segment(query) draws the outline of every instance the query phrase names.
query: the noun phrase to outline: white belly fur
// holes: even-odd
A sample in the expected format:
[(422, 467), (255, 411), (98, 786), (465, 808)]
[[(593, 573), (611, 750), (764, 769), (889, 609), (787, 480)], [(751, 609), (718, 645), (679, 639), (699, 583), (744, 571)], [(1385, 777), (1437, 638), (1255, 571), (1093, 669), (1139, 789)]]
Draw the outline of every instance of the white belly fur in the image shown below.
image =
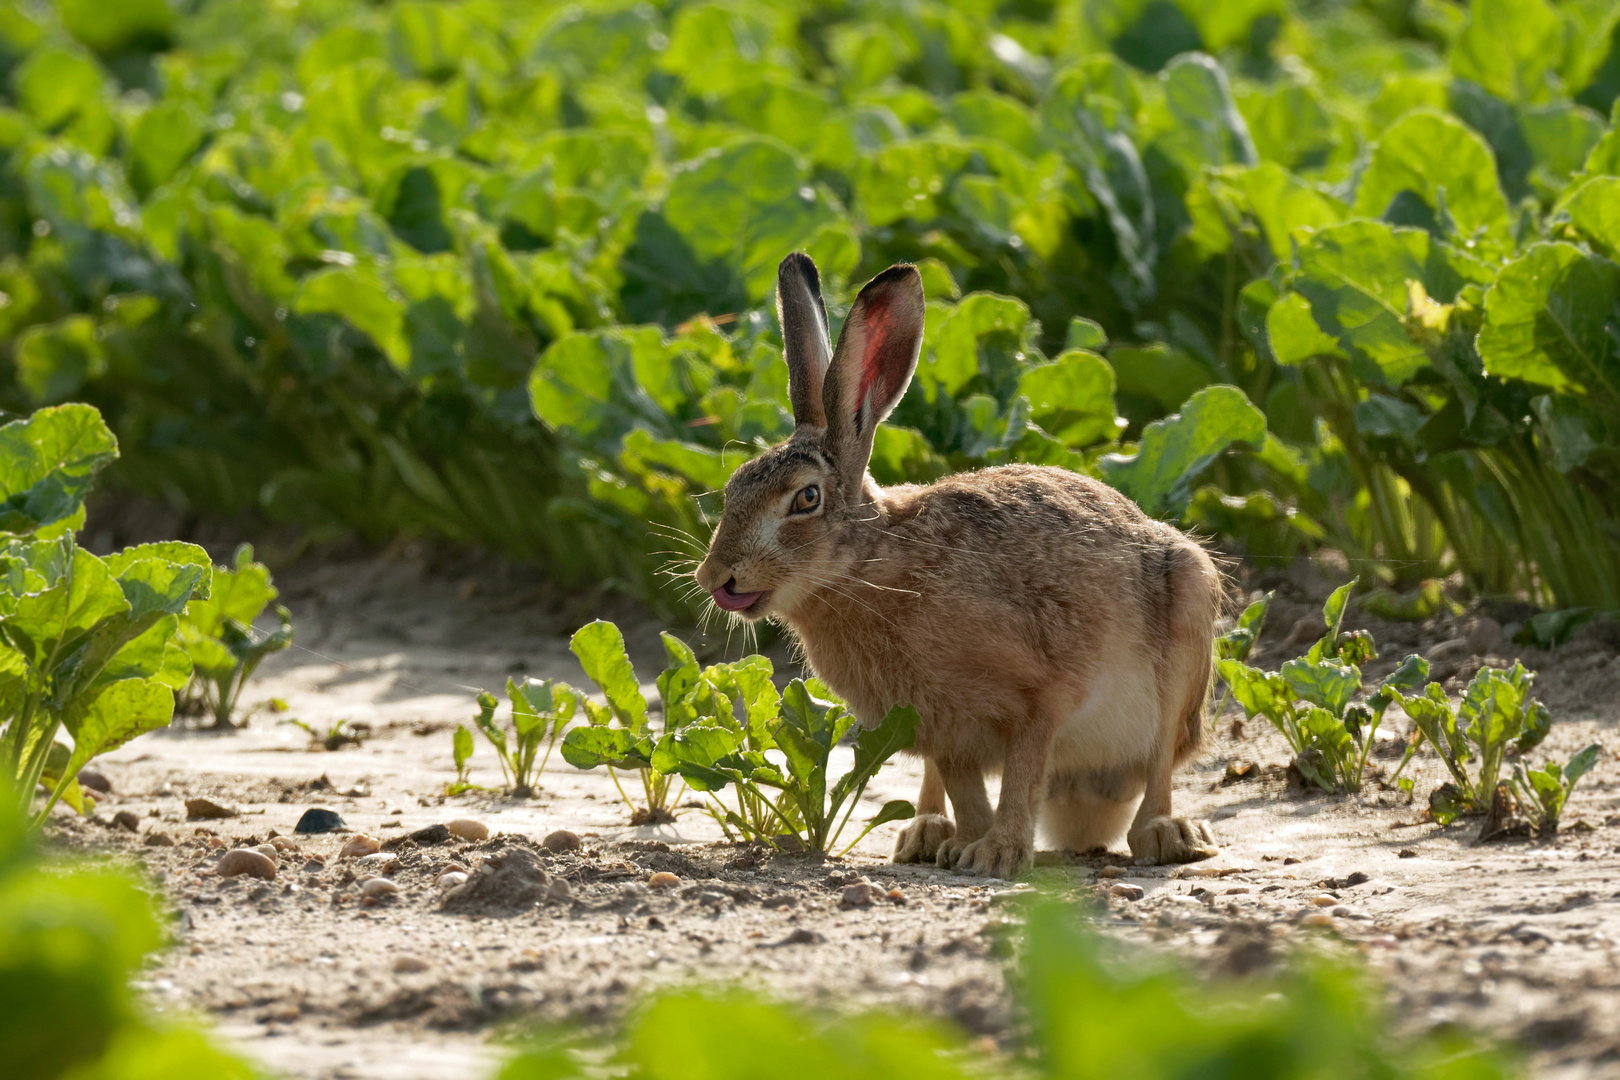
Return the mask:
[(1146, 763), (1153, 758), (1162, 735), (1160, 696), (1153, 664), (1138, 653), (1108, 658), (1118, 662), (1098, 664), (1088, 686), (1088, 696), (1069, 713), (1054, 737), (1048, 761), (1048, 773), (1115, 768)]

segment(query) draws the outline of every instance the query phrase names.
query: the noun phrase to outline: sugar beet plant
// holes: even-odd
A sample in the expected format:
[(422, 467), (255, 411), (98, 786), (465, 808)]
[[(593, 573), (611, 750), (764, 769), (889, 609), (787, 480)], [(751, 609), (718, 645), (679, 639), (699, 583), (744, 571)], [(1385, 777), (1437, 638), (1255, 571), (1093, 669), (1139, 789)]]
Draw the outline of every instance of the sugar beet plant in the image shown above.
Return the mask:
[[(855, 717), (818, 685), (796, 678), (778, 693), (769, 659), (756, 655), (731, 663), (702, 667), (689, 647), (669, 633), (662, 635), (667, 665), (657, 680), (663, 714), (662, 731), (654, 732), (618, 627), (599, 621), (582, 629), (574, 638), (575, 653), (609, 701), (607, 707), (586, 703), (588, 725), (569, 732), (562, 747), (565, 759), (581, 768), (635, 769), (641, 774), (646, 803), (639, 807), (627, 797), (637, 821), (658, 820), (653, 808), (671, 808), (670, 786), (677, 782), (709, 797), (708, 811), (729, 837), (819, 853), (833, 850), (859, 805), (864, 789), (885, 761), (914, 742), (917, 714), (910, 707), (896, 707), (876, 727), (860, 731), (852, 742), (854, 760), (850, 771), (833, 781), (830, 772), (833, 749), (856, 727)], [(897, 800), (885, 804), (848, 846), (879, 824), (912, 817), (912, 804)], [(729, 787), (731, 803), (720, 797)]]
[(228, 729), (237, 726), (235, 714), (244, 685), (269, 654), (289, 647), (294, 635), (290, 612), (279, 603), (274, 609), (280, 626), (268, 632), (255, 629), (254, 622), (279, 595), (267, 567), (253, 560), (253, 546), (244, 543), (236, 549), (230, 568), (215, 568), (210, 596), (189, 602), (180, 622), (181, 642), (193, 664), (193, 677), (180, 701), (183, 711), (209, 713), (216, 728)]
[[(1430, 794), (1430, 816), (1444, 825), (1462, 814), (1482, 814), (1490, 812), (1509, 753), (1523, 754), (1543, 742), (1551, 727), (1551, 716), (1545, 705), (1531, 695), (1535, 675), (1516, 662), (1510, 670), (1484, 667), (1477, 672), (1454, 707), (1439, 683), (1429, 683), (1420, 694), (1403, 695), (1400, 701), (1425, 741), (1434, 749), (1452, 778)], [(1415, 752), (1416, 743), (1408, 751), (1403, 767)], [(1562, 789), (1565, 778), (1561, 770), (1556, 778)], [(1526, 775), (1532, 794), (1538, 790)]]
[(1550, 837), (1555, 834), (1564, 809), (1576, 783), (1595, 765), (1602, 749), (1599, 744), (1592, 744), (1575, 754), (1564, 766), (1548, 760), (1540, 770), (1529, 768), (1522, 760), (1515, 763), (1512, 784), (1520, 809), (1526, 814), (1538, 836)]
[[(189, 602), (209, 597), (212, 563), (202, 548), (182, 543), (143, 544), (100, 559), (77, 545), (74, 532), (84, 521), (83, 501), (97, 472), (117, 455), (117, 444), (94, 408), (80, 404), (45, 409), (0, 428), (0, 792), (12, 812), (27, 811), (41, 782), (51, 792), (35, 824), (60, 800), (87, 813), (94, 804), (75, 782), (79, 770), (94, 757), (171, 721), (177, 692), (191, 678), (192, 664), (179, 641), (179, 621)], [(63, 731), (72, 739), (71, 747), (57, 740)]]
[[(1421, 685), (1429, 673), (1427, 660), (1412, 654), (1358, 703), (1353, 700), (1363, 689), (1360, 665), (1377, 657), (1376, 646), (1367, 631), (1344, 632), (1342, 623), (1355, 581), (1334, 590), (1322, 609), (1326, 633), (1301, 657), (1285, 662), (1279, 671), (1267, 672), (1247, 665), (1234, 655), (1217, 660), (1218, 672), (1248, 717), (1265, 716), (1288, 740), (1299, 773), (1323, 791), (1360, 791), (1378, 728), (1389, 705), (1401, 699), (1401, 692)], [(1243, 635), (1225, 647), (1228, 652), (1246, 651), (1253, 639)], [(1259, 604), (1244, 612), (1247, 619)]]
[[(530, 798), (538, 789), (538, 780), (565, 726), (574, 717), (581, 696), (561, 680), (508, 679), (506, 688), (511, 714), (510, 732), (496, 721), (498, 698), (487, 692), (478, 695), (479, 711), (473, 724), (496, 752), (504, 780), (512, 796)], [(447, 794), (457, 794), (474, 788), (467, 777), (474, 746), (472, 731), (459, 724), (453, 736), (453, 752), (458, 779), (447, 787)]]

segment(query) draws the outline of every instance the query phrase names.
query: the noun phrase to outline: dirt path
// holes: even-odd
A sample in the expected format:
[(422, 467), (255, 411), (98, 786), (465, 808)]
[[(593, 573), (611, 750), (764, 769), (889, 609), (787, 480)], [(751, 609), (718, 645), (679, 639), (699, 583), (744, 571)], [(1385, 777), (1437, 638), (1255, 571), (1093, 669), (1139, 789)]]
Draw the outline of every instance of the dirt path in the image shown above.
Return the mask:
[[(674, 827), (630, 829), (609, 778), (552, 761), (538, 798), (519, 802), (477, 793), (446, 800), (440, 793), (453, 774), (449, 729), (472, 716), (475, 689), (496, 689), (512, 671), (581, 680), (565, 635), (596, 612), (552, 598), (542, 584), (496, 566), (449, 574), (406, 558), (334, 564), (281, 575), (301, 644), (273, 659), (246, 696), (285, 699), (291, 715), (323, 728), (341, 718), (373, 727), (363, 750), (309, 751), (307, 736), (261, 711), (246, 732), (223, 736), (177, 731), (146, 737), (99, 763), (116, 790), (90, 824), (59, 818), (57, 835), (144, 862), (177, 907), (180, 942), (142, 984), (156, 1006), (209, 1014), (226, 1036), (275, 1069), (303, 1077), (481, 1077), (497, 1057), (501, 1021), (518, 1016), (590, 1020), (609, 1016), (652, 986), (732, 978), (798, 998), (842, 1006), (893, 1005), (941, 1014), (994, 1041), (1012, 1032), (1002, 972), (1025, 883), (987, 881), (884, 862), (898, 825), (881, 827), (845, 860), (822, 863), (727, 845), (700, 810), (687, 809)], [(1411, 1026), (1456, 1022), (1528, 1043), (1539, 1076), (1620, 1076), (1620, 766), (1615, 759), (1620, 657), (1593, 633), (1552, 654), (1526, 656), (1557, 719), (1546, 751), (1562, 756), (1595, 739), (1608, 750), (1575, 796), (1558, 843), (1476, 843), (1477, 822), (1437, 828), (1395, 791), (1336, 798), (1308, 797), (1286, 787), (1286, 747), (1276, 732), (1221, 721), (1199, 762), (1179, 777), (1178, 805), (1212, 820), (1224, 848), (1217, 858), (1190, 868), (1133, 867), (1125, 856), (1043, 856), (1033, 886), (1103, 899), (1102, 926), (1219, 972), (1255, 972), (1306, 941), (1338, 940), (1384, 974), (1398, 1017)], [(335, 809), (352, 829), (388, 840), (461, 817), (481, 821), (494, 835), (484, 842), (402, 844), (393, 856), (400, 897), (367, 907), (351, 866), (335, 857), (347, 835), (297, 837), (274, 882), (215, 876), (218, 848), (287, 834), (310, 806)], [(518, 876), (480, 913), (443, 913), (435, 877), (453, 862), (472, 870), (491, 858)], [(1290, 627), (1319, 603), (1320, 581), (1284, 581), (1260, 660), (1275, 666)], [(1462, 622), (1445, 619), (1424, 627), (1372, 625), (1388, 660), (1463, 636)], [(892, 762), (871, 787), (868, 806), (915, 794), (920, 767)], [(657, 671), (656, 627), (621, 609), (639, 672)], [(183, 799), (203, 796), (242, 812), (224, 821), (187, 822)], [(845, 907), (845, 889), (864, 878), (905, 900)], [(581, 837), (580, 851), (550, 853), (538, 841), (559, 828)], [(1461, 678), (1480, 662), (1453, 644), (1438, 652)], [(495, 758), (480, 745), (472, 779), (497, 785)], [(123, 809), (140, 819), (138, 835), (103, 824)], [(1429, 761), (1418, 772), (1420, 802), (1438, 778)], [(1232, 762), (1254, 763), (1251, 779), (1227, 782)], [(648, 888), (655, 871), (680, 878), (669, 890)], [(147, 846), (153, 833), (167, 833), (176, 847)]]

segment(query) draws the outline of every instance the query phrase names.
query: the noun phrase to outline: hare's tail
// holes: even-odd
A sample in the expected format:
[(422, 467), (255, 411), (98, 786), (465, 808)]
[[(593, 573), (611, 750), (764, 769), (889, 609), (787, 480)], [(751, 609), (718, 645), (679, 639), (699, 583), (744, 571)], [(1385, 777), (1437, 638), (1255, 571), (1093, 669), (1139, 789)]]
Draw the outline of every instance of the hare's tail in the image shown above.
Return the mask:
[(1167, 567), (1167, 590), (1169, 602), (1168, 639), (1164, 653), (1163, 681), (1176, 717), (1174, 762), (1178, 766), (1202, 748), (1205, 731), (1205, 712), (1213, 675), (1213, 636), (1223, 597), (1221, 575), (1208, 553), (1194, 542), (1176, 547)]

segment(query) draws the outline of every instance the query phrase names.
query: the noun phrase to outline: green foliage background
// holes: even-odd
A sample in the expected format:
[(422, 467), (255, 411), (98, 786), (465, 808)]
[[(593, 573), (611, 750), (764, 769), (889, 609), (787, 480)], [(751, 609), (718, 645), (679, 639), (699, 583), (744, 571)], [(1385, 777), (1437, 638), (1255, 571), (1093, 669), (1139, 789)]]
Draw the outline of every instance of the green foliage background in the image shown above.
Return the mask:
[(1620, 373), (1614, 317), (1620, 294), (1620, 140), (1608, 116), (1620, 87), (1617, 6), (1609, 0), (1296, 0), (1154, 0), (607, 4), (205, 0), (12, 2), (0, 9), (0, 397), (12, 411), (72, 398), (100, 405), (123, 446), (118, 481), (189, 507), (391, 534), (430, 532), (544, 561), (562, 581), (605, 580), (655, 596), (649, 526), (701, 531), (693, 495), (715, 490), (737, 461), (789, 428), (770, 294), (777, 259), (800, 247), (819, 261), (837, 318), (855, 285), (897, 258), (920, 261), (931, 300), (922, 368), (873, 460), (880, 480), (923, 479), (977, 464), (1029, 459), (1097, 472), (1155, 511), (1234, 538), (1257, 556), (1290, 555), (1325, 539), (1400, 585), (1459, 569), (1474, 587), (1564, 605), (1620, 606)]

